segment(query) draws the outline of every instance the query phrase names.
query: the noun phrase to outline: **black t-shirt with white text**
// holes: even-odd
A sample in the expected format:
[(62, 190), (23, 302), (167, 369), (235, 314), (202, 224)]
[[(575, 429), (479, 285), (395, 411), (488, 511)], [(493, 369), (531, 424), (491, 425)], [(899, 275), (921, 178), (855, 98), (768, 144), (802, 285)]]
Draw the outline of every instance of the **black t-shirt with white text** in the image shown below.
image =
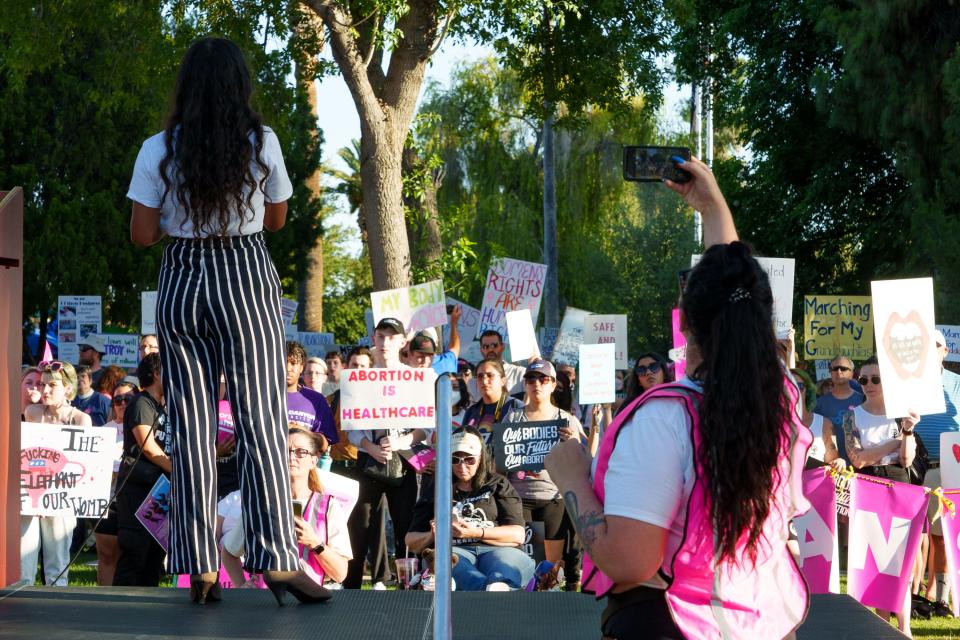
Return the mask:
[[(479, 490), (465, 492), (453, 487), (453, 508), (461, 522), (481, 528), (512, 525), (524, 526), (522, 502), (515, 489), (503, 475), (492, 473)], [(434, 491), (433, 482), (427, 481), (421, 489), (421, 497), (415, 506), (409, 531), (414, 532), (430, 532), (430, 522), (434, 517)], [(453, 545), (482, 543), (481, 538), (464, 539), (454, 538)]]
[[(120, 476), (125, 476), (129, 466), (137, 457), (140, 453), (140, 448), (133, 433), (133, 428), (139, 425), (146, 425), (154, 427), (153, 436), (158, 445), (169, 455), (170, 451), (170, 437), (167, 414), (161, 404), (145, 391), (137, 395), (133, 402), (129, 404), (124, 414), (123, 439), (123, 459), (119, 473)], [(161, 470), (142, 455), (136, 464), (153, 466), (159, 471)]]

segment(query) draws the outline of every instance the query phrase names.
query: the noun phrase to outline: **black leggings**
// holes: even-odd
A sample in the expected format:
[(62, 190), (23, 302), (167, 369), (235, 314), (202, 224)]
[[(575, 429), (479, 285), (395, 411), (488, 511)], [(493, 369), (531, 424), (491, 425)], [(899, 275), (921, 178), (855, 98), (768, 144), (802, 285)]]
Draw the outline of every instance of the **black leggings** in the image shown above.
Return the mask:
[(549, 540), (565, 540), (564, 519), (565, 508), (562, 500), (559, 496), (550, 500), (522, 499), (524, 521), (528, 523), (539, 521), (544, 522), (544, 539)]
[(603, 615), (602, 630), (604, 640), (683, 640), (684, 637), (672, 619), (663, 591), (645, 587), (638, 587), (625, 593), (608, 596), (608, 605)]

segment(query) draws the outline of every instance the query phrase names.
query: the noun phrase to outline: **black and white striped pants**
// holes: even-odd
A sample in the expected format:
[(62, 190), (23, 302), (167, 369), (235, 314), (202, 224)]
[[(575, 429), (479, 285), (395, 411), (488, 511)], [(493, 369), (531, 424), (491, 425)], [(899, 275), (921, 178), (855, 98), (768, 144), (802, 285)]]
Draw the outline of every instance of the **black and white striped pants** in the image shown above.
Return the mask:
[(280, 310), (280, 283), (261, 233), (223, 239), (176, 239), (164, 249), (158, 293), (157, 324), (160, 341), (164, 389), (172, 431), (171, 509), (168, 569), (173, 573), (195, 574), (218, 570), (220, 563), (215, 535), (217, 484), (215, 450), (217, 430), (219, 375), (223, 370), (235, 423), (246, 554), (245, 567), (253, 571), (298, 569), (287, 453), (287, 421), (284, 336)]

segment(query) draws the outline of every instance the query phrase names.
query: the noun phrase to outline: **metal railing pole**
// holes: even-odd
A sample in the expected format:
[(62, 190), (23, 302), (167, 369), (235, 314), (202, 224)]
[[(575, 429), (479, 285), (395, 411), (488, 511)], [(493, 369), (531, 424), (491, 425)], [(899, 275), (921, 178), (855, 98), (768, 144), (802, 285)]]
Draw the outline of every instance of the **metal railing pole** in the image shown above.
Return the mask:
[(452, 503), (452, 453), (451, 449), (452, 413), (452, 392), (449, 374), (442, 374), (437, 379), (437, 395), (436, 412), (437, 416), (435, 482), (435, 516), (436, 528), (435, 551), (435, 580), (433, 634), (434, 640), (449, 640), (452, 636), (451, 558), (452, 554), (451, 525)]

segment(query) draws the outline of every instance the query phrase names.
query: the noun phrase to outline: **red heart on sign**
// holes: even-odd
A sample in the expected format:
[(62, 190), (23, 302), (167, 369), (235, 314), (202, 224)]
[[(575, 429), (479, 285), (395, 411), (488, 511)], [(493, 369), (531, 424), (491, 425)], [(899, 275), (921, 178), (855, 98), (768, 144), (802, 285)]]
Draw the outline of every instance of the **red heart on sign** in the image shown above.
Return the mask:
[(960, 444), (954, 444), (952, 448), (953, 454), (957, 462), (960, 463)]

